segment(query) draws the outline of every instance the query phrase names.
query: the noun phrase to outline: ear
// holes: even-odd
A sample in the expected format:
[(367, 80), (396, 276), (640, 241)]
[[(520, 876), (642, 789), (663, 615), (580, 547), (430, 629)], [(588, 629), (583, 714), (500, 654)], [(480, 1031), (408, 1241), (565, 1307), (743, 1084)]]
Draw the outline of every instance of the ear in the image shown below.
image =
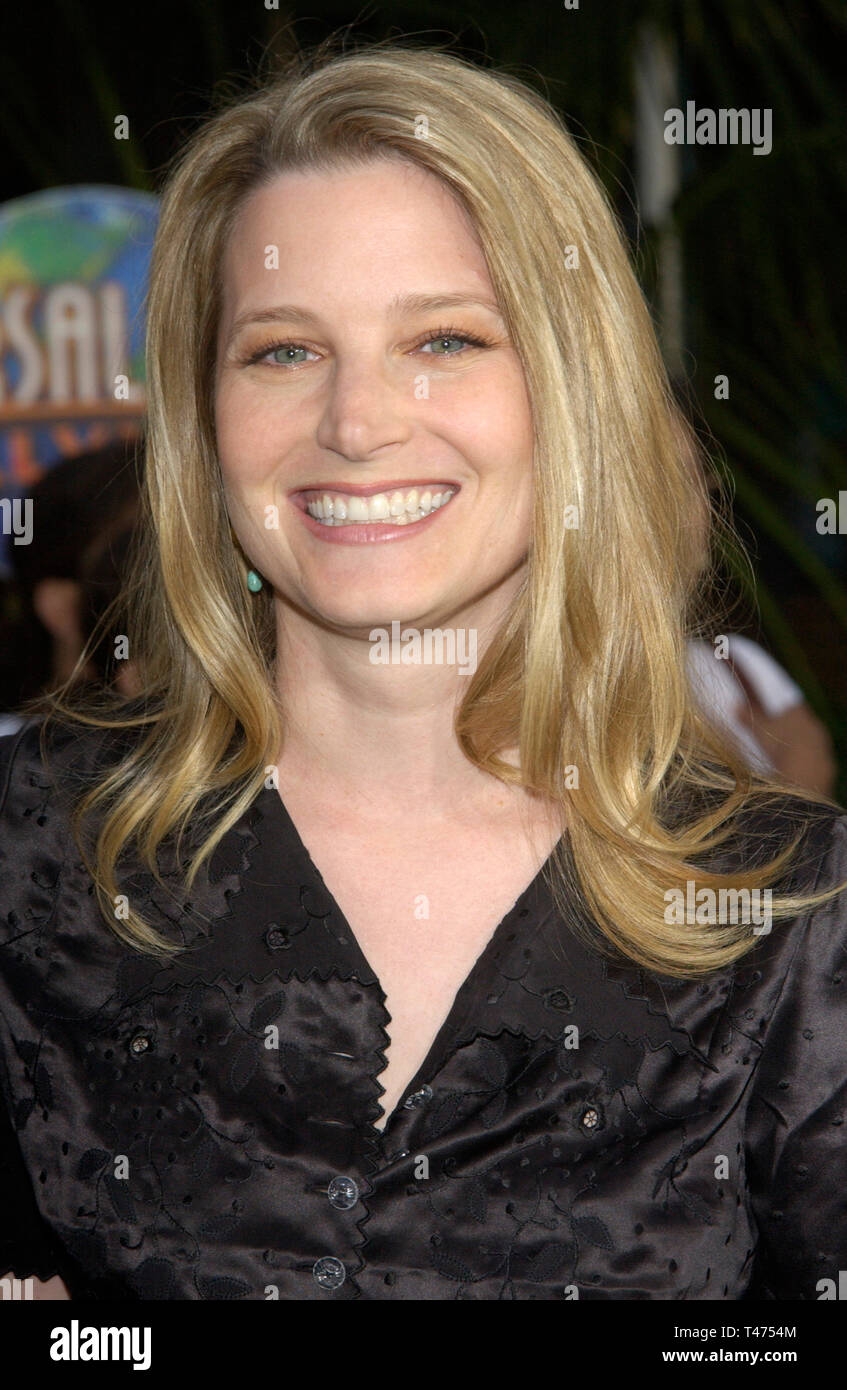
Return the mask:
[(60, 578), (48, 578), (39, 581), (34, 587), (32, 597), (34, 611), (48, 632), (56, 639), (82, 644), (80, 616), (81, 587), (75, 580)]

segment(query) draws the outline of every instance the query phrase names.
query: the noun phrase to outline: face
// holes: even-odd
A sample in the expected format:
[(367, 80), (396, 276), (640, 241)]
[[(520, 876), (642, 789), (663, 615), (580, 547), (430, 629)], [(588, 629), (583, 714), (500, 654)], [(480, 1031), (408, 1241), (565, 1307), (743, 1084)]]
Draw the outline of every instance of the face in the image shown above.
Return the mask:
[(435, 627), (510, 600), (523, 576), (531, 530), (533, 433), (524, 376), (497, 305), (482, 251), (466, 215), (440, 180), (417, 166), (393, 158), (353, 170), (285, 172), (246, 200), (226, 250), (216, 378), (216, 437), (229, 515), (243, 552), (283, 604), (331, 629), (355, 636), (396, 620)]

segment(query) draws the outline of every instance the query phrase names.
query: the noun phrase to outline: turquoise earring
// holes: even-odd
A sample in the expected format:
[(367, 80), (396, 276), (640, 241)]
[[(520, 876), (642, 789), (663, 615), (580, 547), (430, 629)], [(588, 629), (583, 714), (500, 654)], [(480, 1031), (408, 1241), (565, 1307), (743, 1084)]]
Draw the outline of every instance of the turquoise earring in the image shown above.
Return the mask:
[(247, 588), (253, 593), (259, 592), (263, 586), (263, 582), (261, 578), (252, 568), (247, 575)]

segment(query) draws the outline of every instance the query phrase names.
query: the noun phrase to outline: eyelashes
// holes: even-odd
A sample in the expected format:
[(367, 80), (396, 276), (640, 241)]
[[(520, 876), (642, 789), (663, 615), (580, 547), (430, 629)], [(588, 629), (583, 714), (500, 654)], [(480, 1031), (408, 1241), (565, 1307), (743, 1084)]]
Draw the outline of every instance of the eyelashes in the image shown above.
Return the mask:
[[(447, 326), (428, 331), (413, 346), (413, 351), (442, 339), (457, 340), (475, 348), (487, 348), (493, 346), (493, 342), (478, 335), (469, 333), (455, 327)], [(272, 339), (240, 358), (240, 365), (259, 365), (268, 354), (284, 349), (312, 351), (306, 344), (293, 340)], [(425, 354), (438, 358), (462, 357), (467, 354), (463, 351), (459, 352)], [(282, 369), (307, 365), (304, 363), (279, 363), (264, 364)]]

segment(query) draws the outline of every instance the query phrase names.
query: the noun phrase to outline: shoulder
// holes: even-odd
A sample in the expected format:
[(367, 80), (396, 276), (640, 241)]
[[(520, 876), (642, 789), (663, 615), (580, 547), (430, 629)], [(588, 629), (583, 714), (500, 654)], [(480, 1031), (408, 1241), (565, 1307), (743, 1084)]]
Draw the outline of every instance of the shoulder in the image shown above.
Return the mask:
[(800, 988), (802, 981), (832, 969), (837, 958), (847, 950), (847, 813), (839, 806), (820, 803), (802, 796), (783, 796), (744, 814), (730, 846), (721, 854), (721, 870), (743, 873), (786, 853), (786, 863), (770, 889), (762, 890), (762, 902), (776, 906), (780, 896), (806, 898), (843, 888), (829, 897), (800, 908), (789, 917), (774, 916), (771, 926), (766, 926), (755, 951), (738, 962), (742, 973), (761, 968), (771, 976), (780, 993), (788, 995)]
[[(802, 911), (791, 921), (793, 942), (791, 986), (798, 992), (802, 983), (817, 982), (822, 990), (825, 982), (845, 983), (845, 989), (838, 999), (838, 1006), (844, 1008), (847, 1003), (847, 813), (837, 812), (817, 819), (807, 827), (801, 847), (783, 891), (807, 895), (832, 894)], [(847, 1062), (847, 1033), (845, 1033), (845, 1062)], [(808, 1002), (814, 1003), (814, 995)]]
[[(759, 1235), (753, 1282), (757, 1297), (788, 1299), (819, 1298), (824, 1282), (837, 1278), (847, 1259), (847, 1233), (843, 1195), (847, 1181), (847, 1148), (843, 1140), (844, 1117), (847, 1112), (847, 1030), (843, 1027), (847, 1002), (847, 891), (841, 891), (784, 922), (774, 922), (772, 931), (741, 964), (732, 998), (733, 1024), (745, 1045), (743, 1060), (754, 1064), (746, 1112), (745, 1135), (746, 1164), (752, 1204)], [(804, 867), (803, 892), (818, 893), (842, 886), (847, 878), (847, 815), (842, 813), (816, 825)]]
[(128, 748), (131, 731), (109, 727), (91, 726), (80, 722), (72, 724), (36, 716), (22, 722), (15, 731), (0, 735), (0, 816), (5, 834), (13, 833), (16, 823), (27, 822), (37, 801), (55, 800), (68, 807), (114, 765)]
[(36, 809), (50, 799), (53, 783), (48, 773), (49, 755), (42, 741), (43, 719), (38, 718), (27, 721), (15, 732), (0, 736), (0, 822), (3, 826), (0, 841), (0, 853), (8, 854), (14, 851), (19, 833), (32, 831)]
[[(105, 862), (113, 886), (103, 875), (103, 857), (98, 854), (98, 834), (116, 798), (96, 805), (80, 819), (76, 814), (84, 797), (137, 748), (150, 723), (94, 726), (33, 718), (13, 736), (0, 737), (0, 1016), (14, 984), (21, 1002), (36, 980), (67, 984), (68, 990), (86, 987), (79, 965), (103, 970), (104, 977), (127, 957), (130, 947), (112, 927), (109, 905), (114, 900), (116, 917), (129, 901), (155, 933), (182, 948), (208, 936), (210, 921), (230, 914), (229, 896), (240, 891), (250, 852), (257, 840), (251, 829), (255, 813), (249, 808), (198, 869), (189, 887), (185, 882), (190, 850), (201, 845), (208, 830), (205, 805), (184, 832), (181, 844), (173, 832), (161, 839), (152, 864), (135, 837), (126, 836), (113, 862)], [(132, 718), (129, 701), (117, 713)]]
[[(753, 796), (735, 812), (728, 834), (711, 848), (697, 855), (692, 861), (696, 866), (722, 873), (742, 873), (771, 861), (781, 854), (786, 854), (785, 871), (774, 885), (774, 893), (802, 893), (815, 891), (813, 886), (828, 865), (835, 874), (844, 863), (844, 837), (847, 824), (847, 811), (836, 803), (796, 793), (775, 790)], [(721, 811), (724, 795), (713, 788), (688, 789), (684, 795), (669, 798), (661, 810), (661, 818), (673, 831), (682, 834), (700, 819), (711, 820), (716, 831), (723, 833)]]
[(797, 853), (773, 890), (774, 910), (780, 894), (806, 898), (824, 894), (822, 900), (802, 906), (790, 916), (760, 914), (759, 936), (753, 949), (735, 963), (726, 1019), (754, 1044), (750, 1059), (757, 1058), (753, 1095), (768, 1095), (779, 1111), (785, 1110), (789, 1087), (801, 1107), (807, 1101), (812, 1104), (847, 1079), (847, 1033), (842, 1024), (847, 1003), (847, 815), (839, 808), (829, 809), (797, 797), (777, 810), (751, 819), (740, 857), (741, 869), (760, 857), (771, 858), (802, 834)]
[[(75, 738), (67, 731), (55, 730), (53, 738), (46, 737), (42, 719), (30, 719), (16, 732), (0, 738), (0, 948), (17, 941), (23, 931), (54, 919), (64, 866), (77, 858), (69, 810), (79, 785), (70, 770), (84, 768), (92, 759), (91, 739)], [(3, 978), (10, 966), (4, 954)]]
[(79, 801), (121, 757), (122, 740), (110, 729), (66, 724), (35, 717), (27, 720), (16, 732), (0, 737), (0, 948), (20, 940), (21, 929), (46, 929), (49, 923), (54, 931), (76, 922), (78, 932), (93, 915), (92, 881), (84, 866), (73, 813)]
[[(700, 871), (721, 875), (724, 907), (730, 921), (749, 924), (749, 945), (725, 972), (718, 972), (726, 988), (722, 1024), (748, 1036), (751, 1018), (757, 1019), (749, 1054), (751, 1061), (779, 1034), (772, 1026), (792, 1002), (813, 1003), (816, 992), (826, 992), (824, 981), (842, 973), (838, 964), (847, 952), (847, 814), (839, 805), (796, 794), (776, 792), (752, 800), (735, 815), (730, 831), (721, 842), (688, 858), (695, 884)], [(678, 834), (706, 817), (719, 830), (722, 798), (713, 791), (698, 791), (676, 799), (669, 818)], [(775, 860), (778, 866), (768, 885), (751, 888), (749, 874)], [(844, 890), (820, 901), (807, 901), (842, 885)], [(845, 1060), (847, 1064), (847, 1034), (845, 1030)]]
[[(847, 885), (847, 814), (841, 806), (823, 804), (798, 795), (777, 798), (772, 805), (751, 813), (744, 818), (736, 851), (740, 857), (740, 868), (755, 866), (772, 858), (782, 852), (791, 851), (784, 870), (773, 886), (773, 896), (784, 894), (809, 896)], [(847, 929), (847, 893), (842, 892), (827, 900), (802, 910), (794, 920), (801, 931), (821, 929), (822, 925), (840, 930), (843, 935)]]

